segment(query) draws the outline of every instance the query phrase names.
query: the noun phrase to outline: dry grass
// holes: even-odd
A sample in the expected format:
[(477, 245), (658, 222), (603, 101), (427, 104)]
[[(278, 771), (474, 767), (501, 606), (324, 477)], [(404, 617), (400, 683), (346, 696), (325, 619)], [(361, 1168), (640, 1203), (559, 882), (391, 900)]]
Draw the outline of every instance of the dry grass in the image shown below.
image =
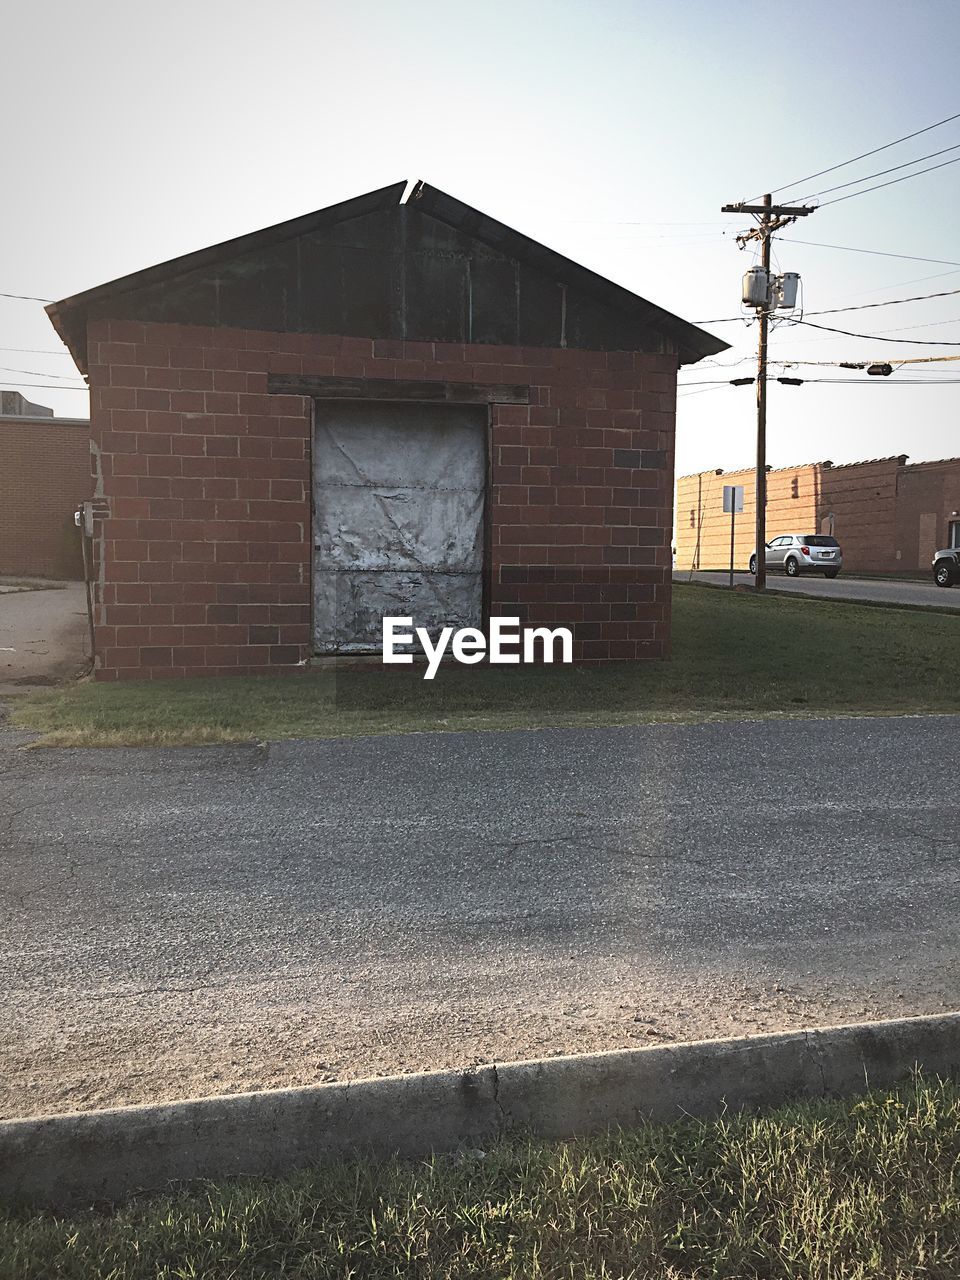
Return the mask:
[(960, 1275), (960, 1091), (955, 1084), (917, 1079), (899, 1091), (875, 1093), (859, 1101), (793, 1105), (763, 1116), (742, 1115), (656, 1127), (564, 1144), (514, 1142), (456, 1159), (442, 1156), (422, 1163), (346, 1162), (277, 1182), (245, 1180), (188, 1188), (115, 1211), (83, 1212), (67, 1217), (0, 1214), (0, 1280), (104, 1278), (108, 1280), (276, 1280), (350, 1280), (707, 1280), (946, 1280)]

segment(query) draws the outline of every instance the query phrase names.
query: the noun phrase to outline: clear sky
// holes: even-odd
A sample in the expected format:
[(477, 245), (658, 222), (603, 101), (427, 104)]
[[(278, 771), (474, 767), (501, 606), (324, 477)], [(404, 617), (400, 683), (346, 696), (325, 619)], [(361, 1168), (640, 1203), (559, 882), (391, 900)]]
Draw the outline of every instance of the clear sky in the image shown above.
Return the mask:
[[(256, 5), (240, 0), (93, 0), (86, 5), (51, 0), (8, 10), (0, 103), (3, 115), (3, 228), (0, 291), (57, 299), (166, 259), (405, 178), (422, 178), (693, 321), (739, 315), (740, 277), (752, 260), (733, 239), (750, 221), (718, 212), (722, 204), (776, 188), (960, 111), (960, 4), (955, 0), (803, 0), (799, 3), (623, 0), (491, 0), (469, 5), (453, 0), (279, 0)], [(959, 164), (821, 210), (788, 231), (775, 247), (781, 269), (801, 272), (806, 312), (960, 288), (960, 168)], [(768, 461), (776, 466), (829, 457), (838, 462), (904, 452), (917, 460), (960, 454), (960, 383), (935, 387), (908, 381), (960, 375), (960, 361), (839, 386), (771, 387)], [(840, 337), (781, 324), (772, 339), (772, 357), (822, 361), (960, 354), (960, 347), (901, 345), (900, 338), (960, 344), (960, 291), (952, 297), (818, 318), (816, 322), (899, 339), (894, 343)], [(749, 361), (728, 371), (707, 363), (684, 368), (678, 410), (677, 472), (751, 464), (754, 445), (754, 389), (692, 385), (754, 371)], [(0, 298), (0, 379), (61, 414), (87, 414), (86, 393), (25, 384), (63, 382), (76, 372), (38, 303)], [(958, 121), (783, 196), (803, 196), (960, 142)], [(735, 346), (718, 364), (754, 355), (756, 330), (739, 322), (712, 327)], [(789, 238), (949, 261), (937, 264), (788, 243)], [(801, 368), (790, 372), (832, 377), (839, 371)]]

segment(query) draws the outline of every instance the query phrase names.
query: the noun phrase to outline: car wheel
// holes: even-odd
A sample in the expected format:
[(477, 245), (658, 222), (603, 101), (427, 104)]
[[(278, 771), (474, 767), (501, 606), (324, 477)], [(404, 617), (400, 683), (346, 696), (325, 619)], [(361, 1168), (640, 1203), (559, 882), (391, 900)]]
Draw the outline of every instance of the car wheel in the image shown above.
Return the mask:
[(752, 575), (756, 575), (757, 569), (757, 561), (755, 553), (754, 555), (751, 555), (749, 562), (749, 573)]
[(935, 567), (934, 572), (934, 580), (937, 586), (942, 588), (951, 587), (954, 582), (953, 573), (949, 562), (942, 562)]
[(834, 579), (838, 576), (839, 570), (830, 570), (825, 572), (824, 576), (828, 579)]
[(786, 574), (791, 577), (797, 577), (800, 571), (798, 562), (794, 557), (790, 557), (785, 562), (784, 567)]

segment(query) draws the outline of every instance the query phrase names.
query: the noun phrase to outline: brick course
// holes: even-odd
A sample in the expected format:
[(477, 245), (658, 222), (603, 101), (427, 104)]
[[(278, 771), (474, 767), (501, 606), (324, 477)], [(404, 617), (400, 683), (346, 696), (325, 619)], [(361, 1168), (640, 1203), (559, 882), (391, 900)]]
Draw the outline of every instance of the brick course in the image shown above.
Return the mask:
[(668, 644), (676, 356), (385, 340), (109, 320), (88, 325), (93, 434), (110, 512), (99, 524), (98, 679), (240, 674), (298, 669), (311, 654), (311, 400), (306, 396), (267, 393), (269, 373), (530, 385), (530, 405), (491, 405), (488, 588), (491, 612), (519, 614), (523, 625), (570, 625), (578, 661), (664, 657)]

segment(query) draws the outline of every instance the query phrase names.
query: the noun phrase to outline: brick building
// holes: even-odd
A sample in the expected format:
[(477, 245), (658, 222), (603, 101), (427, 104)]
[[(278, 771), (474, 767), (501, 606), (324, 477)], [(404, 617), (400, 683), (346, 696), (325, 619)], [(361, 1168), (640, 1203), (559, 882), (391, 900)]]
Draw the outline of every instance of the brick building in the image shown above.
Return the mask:
[[(929, 574), (933, 551), (948, 546), (960, 546), (960, 458), (909, 464), (906, 454), (840, 466), (824, 461), (769, 471), (766, 518), (767, 540), (785, 533), (832, 533), (842, 544), (845, 571), (906, 575)], [(744, 485), (744, 512), (735, 518), (735, 567), (745, 570), (754, 550), (755, 530), (754, 471), (709, 471), (677, 479), (676, 568), (722, 569), (728, 567), (730, 554), (730, 517), (722, 513), (723, 485)]]
[(56, 418), (51, 409), (31, 403), (16, 391), (1, 391), (0, 396), (0, 575), (79, 580), (83, 575), (81, 542), (74, 521), (74, 511), (91, 493), (89, 419)]
[(481, 625), (490, 613), (520, 615), (524, 624), (570, 625), (578, 660), (657, 658), (668, 645), (676, 369), (725, 348), (721, 341), (435, 189), (418, 183), (405, 203), (403, 183), (161, 265), (54, 304), (47, 311), (90, 383), (96, 495), (98, 675), (100, 679), (293, 670), (314, 655), (377, 651), (383, 613), (412, 614), (417, 625)]

